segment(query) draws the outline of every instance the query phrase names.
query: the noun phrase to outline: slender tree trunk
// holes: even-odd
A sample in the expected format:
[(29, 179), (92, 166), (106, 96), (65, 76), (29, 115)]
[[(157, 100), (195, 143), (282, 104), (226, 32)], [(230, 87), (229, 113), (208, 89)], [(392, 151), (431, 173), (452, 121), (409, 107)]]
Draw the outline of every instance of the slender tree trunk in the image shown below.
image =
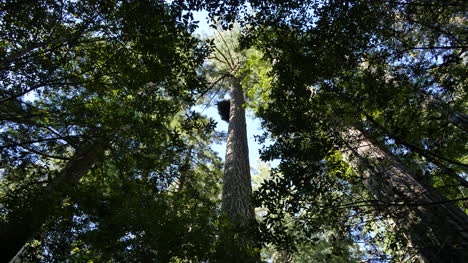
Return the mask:
[(456, 112), (451, 112), (453, 113), (449, 115), (448, 120), (448, 121), (466, 132), (468, 132), (468, 115), (462, 113)]
[(103, 139), (100, 138), (85, 145), (75, 152), (62, 171), (57, 177), (53, 178), (51, 183), (26, 206), (19, 208), (15, 214), (9, 217), (7, 222), (0, 225), (0, 262), (7, 262), (13, 258), (18, 254), (22, 254), (21, 250), (26, 242), (40, 232), (42, 226), (47, 220), (61, 204), (71, 188), (75, 186), (83, 176), (85, 176), (97, 160), (98, 156), (102, 154), (105, 149)]
[(259, 257), (258, 252), (254, 252), (255, 246), (253, 227), (255, 222), (255, 217), (254, 208), (252, 202), (252, 192), (248, 148), (246, 124), (245, 111), (243, 107), (244, 101), (243, 91), (238, 78), (232, 77), (229, 121), (224, 173), (223, 180), (222, 207), (222, 211), (229, 221), (231, 227), (226, 238), (225, 243), (222, 247), (224, 254), (224, 262), (237, 262), (241, 263), (254, 262), (259, 262)]
[(444, 102), (440, 99), (433, 98), (433, 96), (428, 94), (427, 93), (428, 99), (433, 106), (438, 110), (447, 121), (447, 122), (452, 124), (465, 131), (466, 132), (468, 132), (468, 115), (461, 112), (458, 112), (451, 109), (448, 106), (446, 102)]
[(292, 256), (289, 252), (285, 250), (281, 250), (280, 252), (279, 250), (279, 256), (277, 260), (277, 263), (293, 263)]
[(366, 186), (379, 204), (383, 206), (397, 224), (404, 231), (409, 242), (416, 250), (419, 255), (420, 261), (433, 263), (450, 262), (464, 262), (468, 257), (468, 216), (452, 203), (448, 202), (430, 186), (419, 183), (412, 174), (411, 171), (389, 153), (383, 150), (360, 131), (356, 129), (350, 129), (341, 135), (345, 145), (342, 151), (343, 156), (355, 169), (359, 170)]
[(8, 262), (11, 263), (21, 263), (21, 260), (23, 256), (24, 256), (27, 251), (27, 247), (26, 244), (24, 244), (14, 257)]
[(186, 180), (191, 178), (187, 178), (189, 175), (191, 167), (190, 168), (192, 154), (193, 148), (193, 146), (191, 146), (188, 150), (187, 154), (180, 170), (181, 172), (180, 179), (179, 177), (178, 185), (176, 191), (176, 192), (180, 193), (181, 192), (185, 189)]

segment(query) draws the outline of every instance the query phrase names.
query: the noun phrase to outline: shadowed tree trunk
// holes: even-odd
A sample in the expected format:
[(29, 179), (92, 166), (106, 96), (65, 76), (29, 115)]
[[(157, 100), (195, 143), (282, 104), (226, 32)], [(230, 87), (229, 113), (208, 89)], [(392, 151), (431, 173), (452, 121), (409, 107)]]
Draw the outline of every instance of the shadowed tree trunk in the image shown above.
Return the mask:
[(452, 109), (447, 105), (447, 102), (444, 102), (440, 99), (433, 98), (432, 96), (426, 93), (429, 97), (430, 103), (441, 113), (443, 118), (445, 118), (447, 122), (452, 124), (457, 127), (466, 132), (468, 132), (468, 115), (462, 112), (459, 112)]
[(53, 213), (54, 210), (58, 209), (70, 189), (76, 185), (82, 177), (86, 175), (91, 168), (96, 162), (99, 156), (104, 152), (105, 146), (104, 139), (99, 138), (94, 141), (90, 142), (77, 150), (58, 176), (57, 176), (29, 203), (25, 206), (20, 208), (11, 215), (6, 223), (0, 225), (0, 262), (7, 262), (13, 258), (23, 247), (26, 242), (40, 232), (42, 226)]
[(364, 111), (361, 110), (362, 114), (366, 115), (366, 119), (376, 127), (383, 132), (397, 143), (404, 145), (412, 151), (422, 156), (427, 160), (433, 163), (445, 172), (445, 174), (451, 177), (459, 182), (461, 186), (468, 187), (468, 181), (455, 172), (455, 171), (448, 166), (441, 162), (444, 161), (458, 165), (466, 169), (467, 169), (467, 166), (461, 163), (455, 162), (442, 156), (435, 154), (412, 143), (408, 143), (405, 139), (400, 136), (396, 135), (384, 127), (380, 124), (371, 116)]
[(229, 221), (228, 223), (231, 227), (226, 231), (222, 248), (224, 255), (224, 262), (259, 262), (260, 260), (258, 252), (254, 251), (255, 247), (254, 235), (255, 217), (254, 208), (252, 202), (252, 192), (247, 137), (245, 110), (243, 107), (244, 101), (243, 91), (239, 79), (233, 76), (230, 91), (231, 95), (230, 104), (228, 133), (223, 181), (222, 206), (222, 211)]
[(466, 132), (468, 132), (468, 115), (461, 113), (457, 112), (453, 112), (448, 118), (448, 121)]
[(430, 186), (417, 182), (411, 171), (389, 153), (383, 150), (360, 131), (356, 129), (350, 129), (341, 135), (345, 146), (341, 152), (350, 165), (359, 170), (366, 186), (376, 200), (377, 204), (382, 206), (405, 233), (410, 245), (414, 247), (419, 256), (419, 261), (432, 263), (449, 262), (464, 262), (468, 257), (468, 216), (453, 204), (445, 199)]
[(188, 178), (190, 175), (191, 164), (191, 160), (193, 148), (193, 146), (192, 146), (190, 147), (189, 148), (187, 154), (180, 170), (181, 172), (177, 187), (176, 192), (180, 193), (181, 192), (185, 189), (185, 184), (187, 183), (187, 179), (191, 180)]

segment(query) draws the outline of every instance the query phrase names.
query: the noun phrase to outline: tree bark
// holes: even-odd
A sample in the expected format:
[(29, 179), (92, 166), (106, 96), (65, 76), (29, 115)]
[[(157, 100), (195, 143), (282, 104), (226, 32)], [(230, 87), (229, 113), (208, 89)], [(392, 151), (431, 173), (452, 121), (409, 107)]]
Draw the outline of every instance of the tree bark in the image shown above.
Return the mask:
[(25, 243), (39, 233), (43, 225), (55, 210), (58, 209), (71, 188), (75, 186), (83, 176), (85, 176), (96, 162), (99, 156), (104, 152), (105, 147), (104, 138), (99, 138), (94, 141), (90, 142), (77, 150), (58, 176), (54, 177), (52, 181), (27, 206), (22, 207), (10, 217), (8, 221), (0, 225), (0, 262), (7, 262), (13, 258), (23, 247)]
[(468, 182), (458, 174), (452, 169), (443, 163), (441, 162), (444, 161), (463, 167), (466, 171), (466, 165), (457, 162), (446, 158), (442, 156), (435, 154), (430, 151), (421, 148), (416, 145), (409, 143), (403, 138), (400, 136), (396, 135), (384, 127), (380, 124), (372, 117), (364, 111), (362, 110), (360, 111), (365, 115), (367, 120), (384, 133), (391, 138), (395, 140), (396, 143), (404, 145), (412, 151), (418, 154), (434, 164), (444, 171), (447, 175), (459, 182), (461, 186), (468, 187)]
[(227, 233), (227, 243), (223, 246), (225, 262), (259, 262), (259, 253), (253, 250), (256, 248), (252, 228), (255, 222), (255, 217), (254, 208), (252, 202), (252, 191), (248, 150), (245, 110), (243, 107), (244, 102), (244, 95), (239, 79), (232, 76), (230, 107), (230, 111), (224, 173), (223, 178), (222, 207), (222, 211), (228, 220), (232, 230), (238, 233)]
[(380, 148), (377, 143), (366, 137), (360, 130), (352, 128), (343, 133), (342, 136), (345, 146), (341, 152), (345, 159), (351, 166), (360, 171), (366, 186), (378, 203), (383, 206), (396, 223), (405, 232), (405, 236), (418, 254), (420, 262), (454, 262), (464, 262), (468, 257), (468, 216), (452, 203), (447, 201), (430, 186), (417, 182), (411, 171), (389, 153)]

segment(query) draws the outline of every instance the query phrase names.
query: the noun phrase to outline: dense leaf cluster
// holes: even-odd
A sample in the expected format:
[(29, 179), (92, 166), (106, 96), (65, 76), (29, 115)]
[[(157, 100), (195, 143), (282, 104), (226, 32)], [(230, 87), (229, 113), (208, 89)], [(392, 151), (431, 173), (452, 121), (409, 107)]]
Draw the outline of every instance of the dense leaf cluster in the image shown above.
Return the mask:
[[(459, 206), (465, 209), (466, 177), (466, 121), (466, 39), (463, 34), (463, 4), (456, 2), (432, 1), (294, 1), (302, 3), (300, 8), (285, 4), (266, 7), (259, 5), (252, 16), (245, 19), (256, 25), (245, 29), (244, 42), (256, 45), (272, 63), (272, 84), (268, 91), (269, 99), (259, 112), (263, 125), (276, 142), (262, 154), (266, 160), (281, 159), (274, 178), (258, 191), (259, 204), (268, 208), (265, 225), (270, 231), (272, 240), (281, 239), (280, 233), (285, 233), (282, 219), (287, 210), (300, 226), (318, 228), (322, 225), (336, 225), (341, 219), (341, 225), (353, 227), (347, 233), (355, 233), (362, 221), (371, 216), (369, 209), (382, 213), (387, 205), (379, 203), (368, 196), (356, 196), (357, 180), (346, 175), (346, 169), (331, 162), (329, 157), (344, 146), (343, 136), (352, 126), (364, 130), (378, 144), (415, 172), (418, 181), (431, 184), (448, 198), (457, 201)], [(387, 238), (387, 243), (394, 252), (403, 249)], [(411, 204), (412, 200), (401, 199), (402, 203)]]
[(184, 15), (186, 10), (177, 5), (151, 1), (9, 1), (1, 4), (0, 54), (1, 58), (1, 88), (0, 92), (1, 216), (0, 228), (2, 261), (9, 261), (25, 244), (27, 258), (33, 262), (100, 261), (141, 262), (180, 259), (206, 259), (211, 252), (216, 219), (216, 197), (218, 193), (219, 159), (207, 147), (213, 139), (213, 123), (188, 109), (208, 90), (197, 70), (208, 53), (207, 46), (191, 35), (195, 27)]

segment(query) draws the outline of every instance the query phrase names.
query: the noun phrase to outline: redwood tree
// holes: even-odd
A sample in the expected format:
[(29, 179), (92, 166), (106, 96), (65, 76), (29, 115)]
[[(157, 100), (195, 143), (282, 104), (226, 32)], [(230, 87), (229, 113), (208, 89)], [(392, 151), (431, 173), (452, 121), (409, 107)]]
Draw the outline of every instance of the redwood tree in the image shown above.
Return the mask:
[(244, 91), (241, 82), (242, 77), (239, 71), (243, 65), (244, 59), (237, 46), (237, 34), (233, 32), (218, 32), (215, 37), (216, 48), (212, 58), (214, 62), (215, 75), (226, 79), (226, 83), (229, 87), (230, 100), (218, 102), (218, 109), (221, 116), (228, 124), (228, 131), (223, 179), (222, 206), (221, 210), (225, 218), (218, 254), (219, 262), (259, 262), (258, 249), (255, 242), (255, 215), (252, 197), (252, 192), (246, 124)]

